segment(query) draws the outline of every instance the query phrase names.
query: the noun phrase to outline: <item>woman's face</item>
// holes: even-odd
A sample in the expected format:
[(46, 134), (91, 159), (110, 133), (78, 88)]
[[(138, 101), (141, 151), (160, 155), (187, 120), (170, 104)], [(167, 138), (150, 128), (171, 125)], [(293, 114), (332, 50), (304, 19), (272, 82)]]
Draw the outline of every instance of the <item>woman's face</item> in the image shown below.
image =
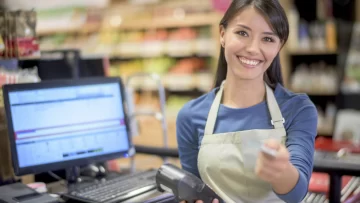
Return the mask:
[(272, 31), (271, 27), (263, 16), (253, 7), (247, 7), (236, 15), (228, 24), (227, 29), (221, 28), (220, 35), (220, 39), (223, 46), (228, 67), (228, 73), (227, 78), (230, 74), (236, 78), (234, 79), (251, 80), (263, 80), (263, 75), (281, 48), (281, 42), (277, 35)]

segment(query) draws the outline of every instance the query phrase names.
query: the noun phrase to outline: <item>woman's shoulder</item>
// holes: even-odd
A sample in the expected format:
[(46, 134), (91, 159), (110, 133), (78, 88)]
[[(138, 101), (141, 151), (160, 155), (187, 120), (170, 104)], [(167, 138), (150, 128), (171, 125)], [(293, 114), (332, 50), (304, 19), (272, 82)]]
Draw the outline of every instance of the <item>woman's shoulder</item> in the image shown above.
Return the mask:
[(299, 123), (309, 120), (315, 125), (317, 121), (318, 117), (317, 109), (316, 107), (308, 95), (304, 93), (297, 93), (290, 90), (278, 84), (275, 90), (275, 96), (277, 100), (284, 117), (288, 122), (288, 126), (293, 121)]
[(215, 97), (215, 95), (216, 87), (208, 92), (194, 99), (192, 99), (185, 103), (180, 110), (178, 114), (178, 117), (191, 117), (195, 114), (207, 114)]
[(289, 89), (285, 87), (280, 84), (278, 84), (275, 89), (275, 91), (274, 93), (277, 100), (280, 106), (286, 105), (284, 106), (290, 106), (293, 108), (299, 108), (304, 107), (306, 106), (315, 108), (315, 106), (311, 99), (310, 98), (306, 93), (300, 93), (294, 92)]

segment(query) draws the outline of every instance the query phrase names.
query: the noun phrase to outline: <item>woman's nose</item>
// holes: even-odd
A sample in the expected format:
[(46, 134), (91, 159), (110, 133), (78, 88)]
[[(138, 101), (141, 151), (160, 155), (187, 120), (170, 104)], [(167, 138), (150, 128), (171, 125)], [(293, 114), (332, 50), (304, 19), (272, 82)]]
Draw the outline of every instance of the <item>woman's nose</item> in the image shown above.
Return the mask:
[(246, 46), (246, 50), (249, 54), (254, 55), (258, 54), (260, 51), (260, 46), (258, 40), (254, 39), (250, 39), (247, 44)]

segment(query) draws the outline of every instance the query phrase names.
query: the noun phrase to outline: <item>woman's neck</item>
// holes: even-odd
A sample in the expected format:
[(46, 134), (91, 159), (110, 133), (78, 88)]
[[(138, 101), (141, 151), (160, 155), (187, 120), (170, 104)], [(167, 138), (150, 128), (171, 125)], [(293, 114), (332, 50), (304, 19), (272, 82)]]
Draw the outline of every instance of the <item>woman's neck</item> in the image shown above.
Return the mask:
[(265, 98), (265, 86), (263, 80), (242, 80), (227, 78), (224, 88), (222, 103), (226, 106), (233, 108), (245, 108), (253, 106), (262, 102)]

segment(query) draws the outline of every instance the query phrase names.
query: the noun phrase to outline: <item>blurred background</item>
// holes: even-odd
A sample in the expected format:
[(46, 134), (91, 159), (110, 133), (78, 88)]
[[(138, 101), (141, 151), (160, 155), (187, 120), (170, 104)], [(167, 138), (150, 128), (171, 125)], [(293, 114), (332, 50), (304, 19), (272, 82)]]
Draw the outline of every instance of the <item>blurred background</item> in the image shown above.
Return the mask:
[[(73, 78), (95, 76), (112, 76), (121, 77), (125, 80), (130, 75), (136, 73), (155, 73), (160, 75), (166, 91), (166, 119), (169, 135), (169, 147), (176, 147), (175, 123), (177, 112), (188, 101), (208, 92), (213, 86), (215, 72), (219, 51), (219, 21), (232, 0), (70, 0), (2, 0), (0, 5), (6, 11), (20, 11), (13, 15), (1, 12), (0, 19), (2, 38), (0, 43), (1, 55), (1, 82), (6, 83), (27, 81), (37, 78), (43, 80), (58, 78)], [(360, 0), (280, 0), (288, 16), (290, 27), (290, 34), (288, 42), (281, 52), (281, 57), (285, 87), (295, 92), (307, 93), (318, 109), (319, 116), (318, 135), (317, 139), (322, 138), (345, 140), (354, 143), (360, 143), (360, 133), (358, 127), (360, 123), (360, 115), (357, 111), (360, 107), (360, 40)], [(139, 118), (138, 127), (138, 134), (134, 136), (134, 143), (156, 146), (163, 146), (161, 123), (151, 118)], [(136, 108), (145, 109), (159, 109), (159, 101), (154, 84), (147, 80), (135, 81), (132, 87), (136, 90), (133, 98)], [(147, 168), (160, 166), (162, 162), (160, 158), (152, 156), (136, 155), (141, 167)], [(128, 165), (127, 161), (122, 160), (119, 164), (124, 167)], [(70, 53), (71, 63), (69, 61), (68, 53)], [(173, 160), (177, 165), (179, 160)]]

